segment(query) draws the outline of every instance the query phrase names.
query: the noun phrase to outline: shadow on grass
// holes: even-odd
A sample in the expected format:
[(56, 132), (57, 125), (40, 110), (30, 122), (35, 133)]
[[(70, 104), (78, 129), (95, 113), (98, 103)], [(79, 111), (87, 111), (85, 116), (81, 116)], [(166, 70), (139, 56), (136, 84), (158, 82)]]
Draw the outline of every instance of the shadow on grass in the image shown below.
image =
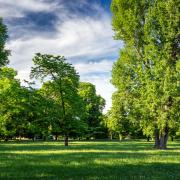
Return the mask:
[(180, 169), (178, 165), (174, 163), (162, 164), (164, 163), (154, 163), (132, 164), (123, 163), (116, 165), (118, 164), (108, 164), (98, 163), (93, 158), (86, 163), (84, 163), (71, 161), (71, 163), (67, 161), (63, 162), (55, 163), (54, 164), (50, 162), (42, 163), (36, 162), (38, 163), (33, 163), (25, 161), (18, 165), (12, 166), (8, 166), (0, 168), (1, 172), (0, 179), (34, 179), (63, 179), (67, 180), (74, 179), (80, 180), (81, 179), (104, 179), (108, 180), (115, 179), (138, 179), (136, 180), (143, 179), (161, 179), (161, 180), (165, 179), (169, 180), (170, 179), (180, 179)]
[[(11, 151), (15, 152), (16, 151), (40, 151), (47, 150), (45, 151), (51, 150), (55, 151), (64, 150), (68, 151), (69, 150), (77, 150), (75, 151), (82, 150), (97, 150), (102, 151), (100, 150), (119, 151), (150, 151), (155, 150), (155, 151), (157, 150), (153, 148), (153, 144), (151, 143), (137, 143), (139, 144), (131, 143), (132, 144), (118, 142), (114, 143), (106, 144), (108, 143), (97, 144), (99, 143), (92, 143), (88, 145), (75, 143), (71, 142), (69, 147), (65, 147), (61, 142), (61, 144), (57, 142), (49, 144), (41, 142), (42, 143), (36, 142), (38, 143), (20, 143), (16, 144), (12, 143), (0, 143), (0, 153)], [(180, 144), (170, 144), (172, 145), (168, 146), (167, 150), (180, 150)]]
[(132, 150), (133, 148), (133, 151), (148, 150), (152, 150), (153, 148), (151, 147), (153, 147), (152, 143), (144, 143), (138, 142), (138, 144), (135, 142), (130, 142), (132, 143), (126, 142), (100, 142), (102, 143), (96, 142), (70, 142), (70, 143), (69, 147), (66, 147), (62, 144), (64, 143), (52, 142), (27, 142), (20, 142), (16, 143), (11, 142), (7, 143), (0, 143), (0, 152), (3, 151), (20, 151), (18, 150), (25, 151), (32, 151), (39, 150), (37, 151), (46, 150), (95, 150), (109, 150), (113, 151), (122, 150)]
[[(15, 144), (11, 143), (5, 144), (6, 143), (0, 145), (0, 179), (44, 179), (71, 180), (75, 179), (79, 180), (84, 179), (82, 180), (91, 179), (89, 180), (102, 179), (108, 180), (115, 179), (155, 179), (159, 180), (168, 179), (180, 179), (180, 165), (177, 161), (173, 161), (178, 157), (178, 152), (170, 151), (152, 151), (146, 152), (152, 144), (131, 142), (131, 144), (123, 142), (124, 143), (95, 143), (87, 143), (72, 142), (70, 147), (65, 147), (62, 145), (50, 143), (23, 143)], [(22, 151), (22, 153), (16, 152), (18, 151)], [(179, 144), (175, 146), (176, 148)]]

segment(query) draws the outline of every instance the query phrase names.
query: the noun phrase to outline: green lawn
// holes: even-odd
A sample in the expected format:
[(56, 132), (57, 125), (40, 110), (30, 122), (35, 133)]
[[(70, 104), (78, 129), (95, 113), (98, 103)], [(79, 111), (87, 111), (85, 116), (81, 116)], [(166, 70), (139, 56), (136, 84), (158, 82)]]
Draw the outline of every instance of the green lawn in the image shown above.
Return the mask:
[(93, 180), (98, 179), (104, 179), (108, 180), (115, 179), (144, 179), (155, 180), (153, 179), (161, 180), (165, 179), (170, 180), (180, 179), (180, 142), (177, 141), (168, 143), (168, 150), (156, 150), (152, 149), (153, 144), (142, 141), (130, 141), (126, 142), (71, 142), (69, 147), (64, 147), (62, 142), (21, 142), (17, 143), (13, 142), (5, 143), (0, 141), (0, 179), (32, 179), (30, 180), (39, 179), (49, 179), (66, 180), (75, 179), (79, 180), (84, 179), (89, 179)]

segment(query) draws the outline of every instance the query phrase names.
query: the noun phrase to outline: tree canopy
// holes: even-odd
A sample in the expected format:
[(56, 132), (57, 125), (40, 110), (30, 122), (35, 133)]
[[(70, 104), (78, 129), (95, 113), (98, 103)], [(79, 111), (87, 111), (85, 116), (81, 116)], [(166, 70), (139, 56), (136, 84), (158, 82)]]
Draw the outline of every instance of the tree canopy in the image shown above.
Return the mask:
[(177, 83), (178, 82), (179, 54), (180, 51), (179, 46), (180, 33), (179, 28), (179, 8), (177, 0), (143, 1), (145, 0), (136, 1), (126, 0), (128, 1), (118, 0), (113, 0), (111, 7), (113, 15), (112, 20), (113, 28), (115, 32), (115, 38), (124, 41), (124, 47), (120, 53), (120, 57), (113, 67), (112, 76), (112, 83), (117, 88), (120, 93), (119, 95), (113, 103), (114, 104), (124, 96), (128, 102), (132, 104), (133, 108), (127, 110), (128, 116), (133, 118), (129, 119), (136, 119), (143, 131), (147, 135), (152, 135), (152, 130), (155, 137), (155, 148), (166, 148), (168, 133), (172, 127), (179, 125), (178, 114), (179, 116), (177, 105), (179, 102), (179, 87)]

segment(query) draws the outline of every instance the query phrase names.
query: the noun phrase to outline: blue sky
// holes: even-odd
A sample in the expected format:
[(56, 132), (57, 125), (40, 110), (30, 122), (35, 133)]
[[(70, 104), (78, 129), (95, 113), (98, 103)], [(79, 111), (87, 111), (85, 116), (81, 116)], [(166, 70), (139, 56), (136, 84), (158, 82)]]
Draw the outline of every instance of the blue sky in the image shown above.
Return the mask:
[(64, 55), (70, 63), (72, 63), (81, 76), (81, 81), (87, 81), (96, 85), (97, 93), (106, 99), (106, 105), (105, 112), (111, 107), (111, 97), (114, 87), (110, 84), (111, 72), (113, 62), (117, 59), (119, 50), (122, 46), (121, 42), (113, 40), (113, 33), (111, 25), (111, 19), (110, 6), (111, 0), (0, 0), (0, 14), (4, 19), (5, 24), (8, 26), (9, 38), (7, 44), (7, 48), (11, 50), (10, 66), (18, 70), (18, 78), (23, 82), (24, 79), (29, 80), (30, 67), (32, 66), (32, 59), (35, 53), (39, 52), (43, 53)]

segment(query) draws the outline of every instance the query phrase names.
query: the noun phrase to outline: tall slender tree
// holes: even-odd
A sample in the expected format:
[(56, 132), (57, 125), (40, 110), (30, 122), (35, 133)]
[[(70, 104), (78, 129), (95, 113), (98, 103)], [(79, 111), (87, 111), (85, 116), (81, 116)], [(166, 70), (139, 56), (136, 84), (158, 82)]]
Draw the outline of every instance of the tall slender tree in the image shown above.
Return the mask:
[(137, 120), (146, 135), (150, 135), (154, 130), (155, 146), (157, 148), (166, 149), (168, 133), (170, 129), (179, 124), (177, 103), (179, 103), (178, 84), (179, 57), (180, 51), (179, 43), (180, 37), (179, 24), (180, 24), (178, 0), (172, 0), (146, 1), (142, 0), (134, 1), (129, 0), (125, 1), (121, 0), (113, 0), (111, 7), (113, 15), (112, 19), (112, 23), (115, 33), (115, 38), (124, 41), (124, 47), (121, 51), (119, 60), (114, 64), (112, 76), (112, 83), (115, 85), (119, 92), (124, 93), (133, 100), (133, 110), (129, 112), (129, 115), (133, 115), (135, 120), (137, 113), (139, 118)]

